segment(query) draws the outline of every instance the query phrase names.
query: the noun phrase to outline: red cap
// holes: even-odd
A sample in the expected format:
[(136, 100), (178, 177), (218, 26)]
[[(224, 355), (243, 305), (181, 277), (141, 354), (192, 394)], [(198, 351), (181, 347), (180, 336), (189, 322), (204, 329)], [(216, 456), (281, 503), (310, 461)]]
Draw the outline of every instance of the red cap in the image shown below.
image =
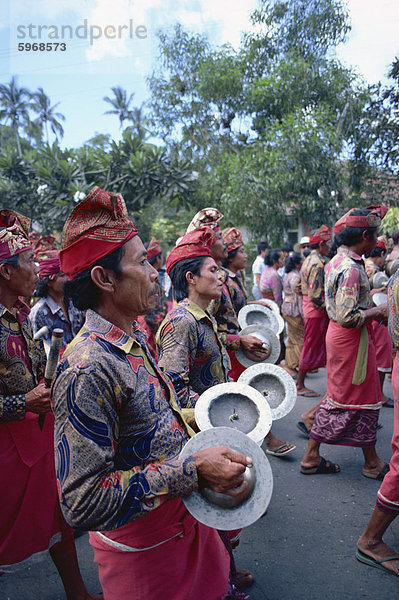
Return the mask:
[(326, 242), (331, 240), (332, 236), (332, 229), (331, 227), (324, 224), (314, 233), (314, 234), (309, 237), (309, 244), (311, 245), (318, 244), (322, 242)]
[(194, 230), (184, 236), (170, 253), (166, 261), (166, 272), (169, 274), (173, 266), (182, 260), (188, 258), (204, 256), (208, 256), (212, 257), (211, 249), (216, 239), (215, 232), (207, 227), (198, 230)]
[(334, 235), (338, 234), (343, 229), (347, 227), (353, 227), (376, 228), (380, 227), (381, 221), (389, 209), (384, 205), (380, 205), (367, 207), (371, 212), (366, 215), (353, 215), (353, 212), (359, 208), (353, 208), (337, 221), (334, 227)]

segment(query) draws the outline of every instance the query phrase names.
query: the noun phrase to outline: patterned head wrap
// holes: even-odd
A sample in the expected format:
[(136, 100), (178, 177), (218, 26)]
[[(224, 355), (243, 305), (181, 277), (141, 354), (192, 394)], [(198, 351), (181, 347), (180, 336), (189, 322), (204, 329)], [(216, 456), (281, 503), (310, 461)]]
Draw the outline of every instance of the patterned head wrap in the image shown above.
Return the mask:
[(35, 257), (38, 262), (45, 259), (57, 257), (58, 251), (55, 238), (52, 236), (42, 236), (36, 243), (34, 251)]
[(209, 228), (205, 227), (204, 228), (187, 233), (180, 241), (170, 253), (166, 262), (166, 270), (168, 275), (175, 264), (187, 258), (206, 256), (212, 257), (211, 247), (212, 247), (215, 241), (215, 232)]
[(47, 276), (52, 279), (61, 272), (60, 261), (58, 257), (50, 257), (52, 258), (47, 258), (40, 261), (39, 266), (39, 276), (41, 279)]
[(206, 227), (210, 228), (216, 231), (220, 231), (219, 223), (223, 216), (216, 208), (209, 207), (200, 210), (193, 218), (187, 228), (186, 233), (199, 229)]
[(160, 241), (159, 241), (155, 239), (157, 238), (153, 237), (152, 238), (147, 249), (147, 259), (149, 260), (162, 252), (161, 246), (160, 245)]
[(244, 245), (242, 234), (237, 228), (232, 227), (223, 230), (222, 233), (223, 239), (228, 247), (228, 252), (232, 251), (239, 248)]
[(30, 223), (31, 223), (30, 219), (21, 215), (13, 210), (5, 209), (0, 210), (0, 228), (4, 228), (0, 230), (0, 260), (4, 260), (20, 253), (32, 247), (31, 241), (28, 239)]
[(353, 208), (337, 221), (334, 228), (334, 234), (337, 234), (346, 227), (351, 227), (378, 228), (388, 209), (385, 205), (380, 205), (367, 207), (371, 212), (366, 215), (353, 215), (353, 212), (359, 208)]
[(387, 248), (385, 243), (383, 239), (379, 238), (376, 245), (376, 248), (379, 248), (387, 252)]
[(107, 192), (96, 186), (90, 191), (88, 195), (74, 207), (64, 226), (62, 248), (59, 253), (62, 271), (72, 279), (121, 246), (138, 234), (137, 230), (134, 224), (129, 218), (124, 200), (120, 194)]
[(35, 245), (41, 237), (39, 232), (33, 230), (32, 229), (28, 235), (29, 240)]
[(317, 244), (330, 241), (332, 237), (332, 229), (331, 227), (324, 224), (314, 233), (314, 234), (309, 237), (309, 243), (310, 245)]

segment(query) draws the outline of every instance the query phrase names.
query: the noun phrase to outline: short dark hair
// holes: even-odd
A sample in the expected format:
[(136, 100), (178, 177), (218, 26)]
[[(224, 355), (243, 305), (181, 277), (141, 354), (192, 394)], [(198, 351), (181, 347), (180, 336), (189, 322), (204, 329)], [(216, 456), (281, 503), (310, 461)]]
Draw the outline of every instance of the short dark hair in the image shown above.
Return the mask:
[(18, 266), (18, 261), (19, 253), (15, 255), (7, 258), (5, 258), (0, 260), (0, 264), (6, 264), (11, 265), (15, 267)]
[(397, 245), (399, 242), (399, 230), (397, 230), (393, 233), (392, 238), (392, 239), (395, 245)]
[(195, 275), (199, 276), (203, 264), (207, 256), (201, 256), (199, 257), (188, 258), (180, 261), (173, 266), (169, 274), (173, 287), (174, 298), (178, 302), (188, 297), (188, 288), (186, 278), (186, 273), (190, 271)]
[(268, 266), (272, 266), (276, 263), (277, 263), (280, 258), (282, 252), (278, 249), (271, 249), (266, 255), (264, 259), (264, 263)]
[(260, 241), (257, 246), (257, 247), (258, 254), (262, 253), (261, 252), (270, 248), (270, 245), (265, 241)]
[[(338, 246), (344, 245), (349, 246), (355, 245), (361, 241), (363, 232), (366, 231), (371, 236), (378, 229), (375, 227), (345, 227), (335, 236), (337, 241)], [(357, 216), (366, 216), (372, 211), (369, 209), (355, 209), (350, 215)]]
[(292, 252), (286, 257), (285, 264), (285, 271), (287, 274), (295, 269), (296, 266), (302, 263), (303, 258), (301, 254), (297, 252)]
[(148, 258), (148, 262), (152, 265), (150, 266), (154, 266), (154, 265), (159, 257), (162, 255), (162, 251), (157, 254), (149, 259)]
[(291, 243), (287, 242), (284, 242), (281, 249), (284, 252), (288, 252), (286, 253), (293, 251), (293, 245)]
[(48, 296), (49, 291), (48, 288), (49, 278), (47, 275), (46, 277), (39, 279), (35, 290), (33, 296), (36, 297), (42, 298)]
[(93, 309), (97, 306), (101, 296), (100, 290), (94, 283), (91, 278), (91, 271), (96, 266), (100, 266), (106, 269), (112, 270), (118, 279), (121, 274), (120, 263), (125, 252), (125, 246), (123, 245), (95, 263), (95, 264), (76, 276), (73, 280), (67, 282), (64, 286), (64, 294), (70, 298), (77, 309), (82, 310)]
[(234, 257), (235, 257), (238, 252), (239, 248), (236, 248), (236, 249), (229, 251), (227, 257), (222, 259), (222, 266), (226, 268), (228, 268), (229, 264)]
[(370, 254), (366, 254), (365, 257), (367, 258), (371, 257), (369, 258), (381, 257), (381, 256), (386, 254), (386, 250), (380, 247), (378, 247), (376, 246)]

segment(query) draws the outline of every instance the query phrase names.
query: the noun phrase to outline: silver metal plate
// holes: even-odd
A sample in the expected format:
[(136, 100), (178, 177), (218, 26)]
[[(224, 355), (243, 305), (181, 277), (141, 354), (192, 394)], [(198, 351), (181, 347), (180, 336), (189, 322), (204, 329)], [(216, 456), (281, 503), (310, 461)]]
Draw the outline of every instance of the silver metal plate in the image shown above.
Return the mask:
[(263, 364), (254, 365), (245, 370), (240, 376), (237, 382), (252, 386), (262, 394), (268, 402), (270, 407), (273, 421), (283, 418), (292, 410), (295, 405), (297, 397), (297, 392), (295, 383), (291, 376), (282, 368), (276, 365), (261, 363)]
[(246, 352), (240, 347), (236, 352), (236, 358), (243, 366), (248, 367), (257, 364), (270, 363), (274, 364), (278, 360), (281, 349), (280, 340), (275, 333), (275, 332), (270, 329), (260, 325), (250, 325), (239, 332), (239, 336), (248, 335), (252, 335), (263, 341), (266, 344), (270, 351), (269, 356), (265, 359), (260, 361), (256, 355)]
[(220, 427), (202, 431), (189, 440), (180, 453), (180, 458), (185, 458), (203, 449), (222, 445), (252, 458), (256, 481), (252, 494), (239, 506), (228, 508), (218, 506), (208, 501), (199, 491), (195, 491), (182, 499), (188, 511), (200, 522), (208, 526), (222, 530), (231, 530), (246, 527), (258, 520), (264, 513), (269, 505), (273, 488), (273, 479), (271, 467), (262, 449), (244, 433), (230, 428)]
[(199, 429), (204, 430), (219, 427), (226, 427), (243, 432), (260, 445), (270, 430), (272, 422), (272, 414), (269, 404), (262, 394), (252, 387), (235, 381), (216, 385), (203, 392), (196, 402), (195, 409), (195, 420)]
[(238, 320), (240, 328), (243, 329), (251, 325), (257, 324), (270, 329), (278, 335), (279, 333), (280, 324), (274, 311), (267, 307), (261, 304), (247, 304), (238, 312)]
[(388, 294), (380, 292), (382, 293), (377, 293), (372, 296), (372, 300), (375, 306), (379, 306), (387, 303), (387, 295)]

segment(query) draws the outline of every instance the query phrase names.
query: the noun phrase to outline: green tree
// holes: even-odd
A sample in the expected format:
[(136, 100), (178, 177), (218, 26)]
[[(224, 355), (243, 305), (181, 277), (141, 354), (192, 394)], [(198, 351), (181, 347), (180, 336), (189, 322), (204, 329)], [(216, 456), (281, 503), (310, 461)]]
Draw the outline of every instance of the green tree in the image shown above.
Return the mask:
[(17, 145), (18, 155), (20, 158), (22, 155), (20, 137), (20, 127), (29, 122), (29, 110), (32, 105), (31, 100), (32, 96), (28, 89), (23, 87), (19, 87), (17, 83), (16, 77), (12, 77), (9, 84), (0, 84), (0, 120), (11, 125), (14, 131)]
[(127, 92), (120, 86), (110, 88), (114, 95), (114, 97), (103, 97), (103, 100), (112, 106), (112, 110), (108, 110), (103, 114), (110, 114), (117, 115), (119, 119), (120, 125), (120, 129), (124, 128), (123, 127), (123, 123), (128, 120), (132, 120), (133, 116), (133, 112), (131, 106), (132, 100), (133, 102), (134, 93), (130, 94), (129, 99), (127, 96)]
[(64, 131), (60, 121), (65, 121), (65, 116), (59, 112), (55, 112), (56, 107), (61, 103), (58, 103), (52, 106), (49, 98), (44, 91), (42, 87), (39, 87), (37, 92), (34, 93), (32, 97), (33, 99), (32, 108), (38, 115), (36, 121), (42, 130), (44, 126), (46, 137), (46, 142), (49, 143), (49, 133), (48, 128), (50, 128), (56, 139), (63, 137)]

